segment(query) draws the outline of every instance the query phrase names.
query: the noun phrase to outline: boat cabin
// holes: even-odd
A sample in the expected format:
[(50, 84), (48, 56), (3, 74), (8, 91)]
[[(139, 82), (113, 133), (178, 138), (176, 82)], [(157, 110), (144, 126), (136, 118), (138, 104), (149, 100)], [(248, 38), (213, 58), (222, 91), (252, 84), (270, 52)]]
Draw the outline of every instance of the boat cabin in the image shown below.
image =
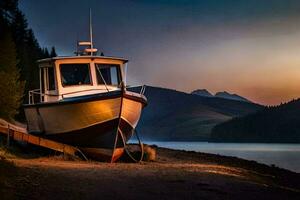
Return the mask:
[(128, 60), (120, 58), (97, 56), (77, 56), (73, 57), (57, 57), (38, 60), (40, 72), (40, 88), (29, 92), (29, 104), (60, 101), (64, 99), (86, 95), (90, 95), (98, 93), (103, 93), (117, 90), (121, 90), (122, 84), (126, 85), (126, 73), (125, 75)]

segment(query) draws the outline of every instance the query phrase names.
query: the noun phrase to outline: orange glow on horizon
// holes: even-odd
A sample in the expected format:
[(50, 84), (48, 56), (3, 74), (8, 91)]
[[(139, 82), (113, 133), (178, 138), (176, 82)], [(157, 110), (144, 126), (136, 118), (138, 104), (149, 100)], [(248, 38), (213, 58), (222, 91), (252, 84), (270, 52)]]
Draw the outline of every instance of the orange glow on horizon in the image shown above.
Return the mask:
[(148, 62), (152, 64), (145, 69), (143, 74), (139, 74), (131, 71), (132, 75), (138, 77), (147, 74), (148, 76), (141, 81), (149, 85), (154, 85), (183, 91), (188, 93), (196, 89), (206, 89), (212, 93), (221, 91), (225, 91), (243, 96), (254, 102), (265, 105), (275, 105), (295, 99), (300, 98), (300, 31), (289, 34), (283, 35), (278, 34), (255, 37), (243, 37), (225, 41), (205, 47), (205, 51), (199, 51), (176, 48), (166, 48), (164, 54), (157, 54), (144, 61), (141, 65)]

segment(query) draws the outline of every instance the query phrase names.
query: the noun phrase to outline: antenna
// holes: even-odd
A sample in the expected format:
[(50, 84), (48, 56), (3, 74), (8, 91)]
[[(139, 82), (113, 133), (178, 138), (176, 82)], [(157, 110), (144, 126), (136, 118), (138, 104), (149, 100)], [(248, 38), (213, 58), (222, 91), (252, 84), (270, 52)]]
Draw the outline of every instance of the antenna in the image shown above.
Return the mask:
[[(92, 12), (90, 7), (89, 20), (89, 28), (90, 40), (89, 42), (85, 41), (78, 41), (77, 44), (77, 50), (76, 54), (77, 56), (84, 55), (89, 55), (89, 53), (92, 57), (95, 52), (96, 55), (98, 50), (95, 47), (94, 49), (93, 42), (92, 25)], [(88, 48), (86, 48), (82, 51), (79, 50), (80, 45), (81, 46), (85, 46)]]
[(75, 51), (76, 56), (79, 56), (79, 46), (78, 33), (76, 35), (76, 53)]
[[(90, 41), (91, 49), (93, 49), (93, 41), (92, 26), (92, 12), (90, 7), (89, 23), (90, 29)], [(91, 57), (93, 55), (93, 51), (91, 51)]]

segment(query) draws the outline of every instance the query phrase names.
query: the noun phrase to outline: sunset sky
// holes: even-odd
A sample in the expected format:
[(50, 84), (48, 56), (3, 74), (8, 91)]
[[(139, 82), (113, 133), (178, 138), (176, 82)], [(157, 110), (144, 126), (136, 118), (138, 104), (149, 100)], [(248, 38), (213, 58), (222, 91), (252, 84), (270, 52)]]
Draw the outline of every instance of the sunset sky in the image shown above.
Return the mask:
[(97, 47), (107, 55), (124, 57), (130, 59), (128, 74), (129, 84), (143, 84), (171, 88), (182, 91), (189, 92), (195, 89), (207, 88), (212, 93), (224, 90), (241, 95), (255, 102), (268, 105), (276, 104), (300, 97), (300, 1), (280, 0), (174, 0), (117, 0), (107, 1), (93, 0), (88, 1), (72, 0), (53, 0), (49, 1), (23, 0), (20, 5), (28, 20), (29, 25), (34, 31), (41, 45), (48, 47), (55, 46), (59, 55), (71, 55), (75, 50), (76, 40), (86, 40), (88, 36), (88, 20), (89, 10), (91, 6), (93, 13), (94, 39)]

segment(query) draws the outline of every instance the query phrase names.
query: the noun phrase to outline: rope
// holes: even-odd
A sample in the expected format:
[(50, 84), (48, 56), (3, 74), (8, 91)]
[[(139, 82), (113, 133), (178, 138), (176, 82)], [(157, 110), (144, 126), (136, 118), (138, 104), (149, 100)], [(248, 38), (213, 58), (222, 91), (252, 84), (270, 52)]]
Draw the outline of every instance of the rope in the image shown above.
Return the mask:
[[(123, 87), (121, 87), (122, 93), (121, 103), (119, 113), (119, 117), (118, 124), (116, 132), (115, 142), (114, 144), (113, 155), (115, 151), (115, 150), (117, 146), (118, 137), (119, 133), (119, 129), (121, 121), (121, 117), (123, 104), (123, 95), (125, 91), (125, 88)], [(112, 163), (113, 161), (113, 157), (112, 155), (111, 162)], [(122, 134), (121, 137), (123, 136)], [(124, 145), (124, 140), (123, 143)], [(124, 86), (123, 84), (122, 86)]]
[(122, 131), (120, 131), (122, 130), (118, 128), (118, 132), (120, 133), (122, 140), (125, 151), (127, 154), (133, 161), (138, 163), (142, 161), (143, 159), (144, 154), (144, 150), (143, 143), (141, 141), (137, 131), (136, 130), (135, 128), (134, 131), (136, 134), (139, 144), (141, 151), (141, 156), (139, 160), (135, 159), (134, 156), (133, 157), (127, 147), (128, 146), (126, 142), (125, 138)]
[(96, 66), (97, 70), (99, 73), (103, 82), (104, 82), (106, 90), (109, 92), (109, 90), (107, 86), (106, 82), (98, 66)]
[[(74, 147), (77, 151), (81, 157), (82, 158), (86, 161), (88, 161), (88, 159), (85, 155), (78, 147)], [(76, 154), (75, 153), (75, 155), (76, 155)]]

